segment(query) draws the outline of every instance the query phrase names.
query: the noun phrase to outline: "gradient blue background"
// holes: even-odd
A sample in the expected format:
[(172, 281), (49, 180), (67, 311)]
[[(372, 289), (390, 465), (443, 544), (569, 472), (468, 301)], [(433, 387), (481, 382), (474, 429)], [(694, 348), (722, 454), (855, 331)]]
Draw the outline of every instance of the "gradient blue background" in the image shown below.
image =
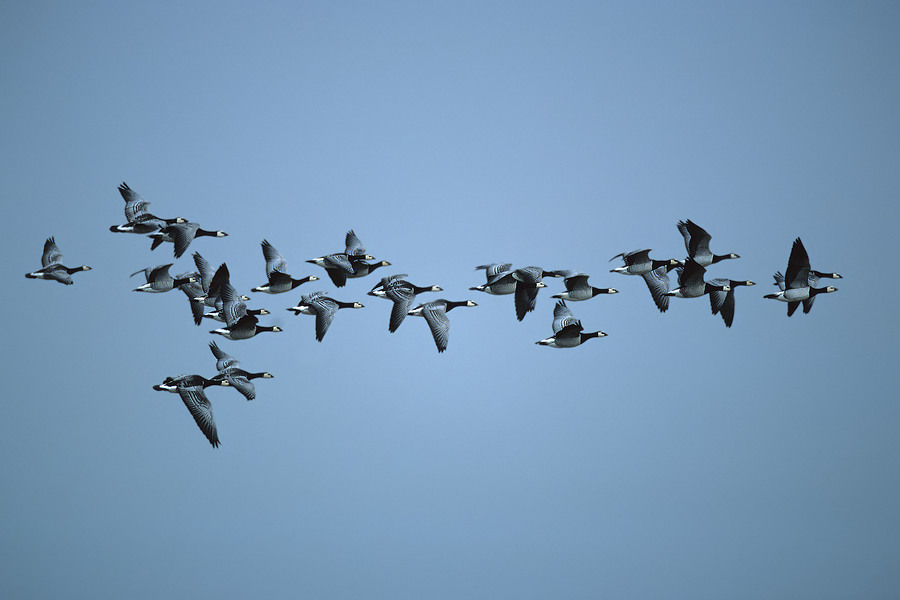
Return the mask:
[[(456, 2), (72, 3), (7, 1), (0, 10), (3, 236), (4, 324), (3, 401), (0, 405), (0, 595), (7, 598), (815, 598), (896, 598), (900, 592), (900, 451), (897, 370), (896, 257), (900, 168), (900, 7), (892, 2)], [(150, 253), (148, 240), (106, 230), (124, 219), (117, 185), (124, 180), (151, 202), (156, 215), (186, 217), (231, 235), (192, 244), (214, 265), (226, 260), (240, 292), (265, 281), (259, 242), (266, 237), (285, 255), (295, 276), (324, 273), (303, 260), (342, 249), (345, 230), (354, 228), (370, 251), (418, 284), (440, 284), (447, 299), (474, 299), (478, 308), (453, 310), (449, 350), (438, 356), (424, 322), (411, 317), (395, 335), (387, 332), (389, 303), (364, 295), (376, 278), (353, 280), (334, 297), (365, 302), (365, 310), (340, 312), (323, 343), (314, 341), (312, 318), (289, 314), (301, 293), (252, 297), (285, 332), (220, 345), (250, 370), (271, 370), (252, 404), (227, 389), (209, 389), (223, 446), (212, 450), (177, 397), (150, 388), (170, 374), (215, 372), (207, 325), (193, 326), (184, 294), (138, 295), (129, 272), (171, 261), (171, 245)], [(685, 254), (675, 223), (688, 217), (710, 230), (714, 251), (742, 254), (710, 269), (710, 276), (755, 280), (758, 286), (738, 289), (734, 328), (711, 316), (707, 300), (674, 300), (668, 314), (657, 313), (641, 280), (609, 273), (613, 254), (647, 246), (663, 257)], [(483, 280), (475, 265), (496, 261), (584, 270), (621, 294), (570, 305), (588, 329), (610, 334), (569, 352), (533, 345), (551, 332), (553, 279), (523, 323), (516, 322), (511, 299), (467, 291)], [(840, 291), (820, 298), (811, 314), (785, 317), (785, 305), (762, 299), (800, 235), (816, 268), (841, 272)], [(25, 279), (53, 234), (70, 265), (91, 264), (72, 287)], [(327, 279), (300, 289), (335, 291)], [(172, 272), (194, 269), (187, 254)]]

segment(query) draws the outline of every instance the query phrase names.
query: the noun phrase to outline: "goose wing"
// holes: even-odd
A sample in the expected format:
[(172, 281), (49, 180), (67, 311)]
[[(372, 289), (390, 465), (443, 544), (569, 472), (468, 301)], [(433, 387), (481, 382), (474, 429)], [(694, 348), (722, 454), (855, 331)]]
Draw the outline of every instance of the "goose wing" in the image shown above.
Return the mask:
[(527, 313), (533, 311), (536, 306), (536, 300), (539, 288), (524, 283), (519, 280), (516, 285), (514, 301), (517, 319), (522, 321)]
[(537, 296), (539, 289), (536, 285), (543, 276), (543, 269), (531, 266), (515, 270), (513, 276), (517, 280), (514, 299), (516, 314), (519, 321), (523, 320), (525, 315), (535, 309)]
[(477, 266), (476, 270), (484, 269), (487, 282), (490, 282), (490, 280), (500, 274), (510, 272), (512, 269), (512, 263), (492, 263), (490, 264)]
[[(808, 314), (812, 307), (816, 296), (812, 293), (807, 299), (802, 301), (804, 314)], [(808, 276), (808, 284), (811, 289), (817, 287), (820, 279), (819, 275), (815, 274), (811, 269)]]
[(810, 297), (802, 301), (803, 309), (804, 314), (808, 314), (812, 308), (816, 295), (811, 295)]
[(57, 246), (54, 237), (49, 237), (45, 242), (42, 255), (42, 267), (45, 268), (52, 264), (61, 263), (63, 259), (63, 255)]
[(167, 278), (171, 278), (171, 275), (169, 273), (169, 269), (174, 263), (169, 263), (164, 265), (160, 265), (153, 268), (147, 273), (145, 269), (145, 271), (148, 282), (151, 282), (159, 280), (163, 280)]
[(785, 291), (786, 288), (784, 275), (778, 270), (773, 276), (775, 280), (775, 284), (781, 289), (779, 290)]
[(711, 237), (706, 230), (696, 224), (689, 219), (685, 221), (679, 221), (678, 228), (684, 239), (686, 249), (690, 257), (701, 256), (709, 254), (709, 244)]
[(225, 376), (230, 385), (233, 387), (249, 401), (255, 400), (255, 385), (250, 381), (246, 375), (238, 372), (233, 372)]
[(503, 271), (494, 274), (488, 277), (487, 280), (486, 286), (492, 286), (501, 282), (513, 283), (517, 281), (514, 276), (514, 272), (510, 271)]
[(580, 324), (579, 320), (575, 318), (573, 314), (563, 300), (559, 300), (554, 307), (553, 320), (552, 326), (554, 334), (559, 333), (564, 328), (572, 324)]
[(438, 351), (439, 353), (446, 350), (448, 343), (450, 322), (444, 305), (439, 303), (430, 303), (424, 306), (421, 313), (425, 319), (430, 329)]
[(350, 274), (354, 274), (354, 268), (347, 253), (334, 253), (336, 254), (331, 254), (324, 257), (324, 261), (326, 264), (326, 269), (330, 268), (339, 270)]
[(206, 396), (202, 385), (193, 384), (189, 381), (179, 384), (177, 390), (182, 400), (194, 419), (196, 423), (213, 447), (218, 447), (219, 442), (216, 425), (211, 404)]
[(255, 386), (250, 380), (247, 372), (242, 369), (236, 368), (229, 368), (212, 378), (213, 381), (227, 381), (229, 386), (233, 387), (249, 401), (255, 400)]
[(666, 312), (669, 305), (669, 296), (665, 295), (670, 291), (670, 281), (668, 275), (668, 267), (663, 265), (642, 275), (654, 302), (660, 312)]
[(651, 249), (642, 249), (640, 250), (636, 250), (621, 253), (611, 258), (610, 261), (614, 260), (621, 257), (623, 260), (626, 266), (648, 262), (650, 261), (649, 256)]
[(287, 273), (287, 263), (283, 256), (265, 239), (261, 242), (262, 250), (266, 263), (266, 271), (267, 277), (271, 278), (273, 272), (278, 271), (278, 272)]
[(217, 304), (216, 300), (220, 298), (223, 284), (230, 283), (230, 273), (226, 263), (222, 263), (216, 270), (210, 281), (207, 291), (207, 300), (206, 304), (216, 306), (217, 309), (221, 308)]
[(810, 268), (810, 264), (809, 257), (799, 237), (794, 242), (791, 251), (787, 268), (785, 272), (785, 283), (788, 288), (803, 288), (809, 285), (808, 279)]
[(325, 270), (331, 280), (336, 287), (342, 287), (346, 284), (347, 278), (347, 272), (340, 267), (326, 267)]
[(679, 286), (682, 288), (688, 288), (702, 285), (704, 281), (705, 268), (689, 257), (685, 262), (683, 267), (677, 267)]
[(357, 256), (361, 256), (367, 253), (360, 239), (356, 235), (353, 230), (349, 230), (345, 237), (345, 253), (348, 255)]
[(234, 325), (238, 320), (247, 315), (247, 309), (245, 303), (241, 300), (236, 291), (229, 281), (224, 281), (220, 287), (220, 294), (222, 302), (222, 309), (226, 324), (229, 326)]
[(564, 278), (564, 284), (567, 291), (572, 292), (577, 290), (581, 290), (589, 288), (588, 280), (589, 276), (587, 274), (575, 271), (570, 271), (561, 271), (560, 272)]
[(380, 289), (386, 292), (388, 287), (398, 284), (395, 282), (401, 282), (403, 278), (408, 276), (408, 274), (395, 274), (388, 276), (382, 277), (379, 283), (372, 287), (369, 293), (370, 294)]
[[(728, 292), (716, 290), (710, 291), (709, 296), (712, 314), (721, 314), (722, 317), (727, 327), (731, 327), (733, 321), (735, 308), (734, 291), (733, 287)], [(717, 278), (710, 280), (710, 283), (718, 286), (727, 285), (731, 285), (730, 280)]]
[(271, 287), (280, 288), (281, 286), (290, 287), (292, 283), (292, 279), (291, 276), (284, 272), (276, 270), (271, 271), (273, 272), (267, 274), (268, 285)]
[(576, 320), (576, 321), (565, 326), (559, 331), (554, 334), (558, 347), (573, 347), (581, 344), (581, 332), (583, 328), (580, 322)]
[[(201, 323), (205, 308), (204, 302), (195, 298), (202, 296), (203, 291), (200, 285), (196, 283), (184, 283), (179, 287), (188, 298), (194, 322), (198, 327)], [(179, 277), (193, 275), (189, 273)]]
[(389, 331), (394, 332), (398, 329), (410, 310), (415, 299), (416, 295), (410, 286), (398, 285), (388, 285), (385, 289), (385, 294), (393, 303), (389, 324)]
[(174, 254), (175, 258), (180, 258), (187, 249), (194, 238), (199, 227), (197, 223), (188, 222), (189, 223), (176, 223), (166, 227), (162, 231), (170, 236), (174, 244)]
[(193, 255), (194, 262), (200, 275), (200, 284), (204, 293), (208, 293), (214, 276), (214, 272), (209, 262), (201, 256), (199, 252), (194, 252)]
[(329, 297), (319, 295), (310, 299), (310, 306), (316, 311), (316, 337), (317, 341), (321, 342), (330, 326), (338, 307), (337, 303)]
[(74, 282), (71, 276), (62, 265), (54, 264), (48, 268), (40, 270), (45, 273), (45, 277), (49, 279), (54, 280), (66, 285), (72, 285)]
[(133, 190), (124, 182), (117, 187), (125, 202), (124, 213), (125, 211), (126, 222), (131, 223), (139, 219), (149, 208), (150, 203), (143, 199), (138, 193)]
[(209, 344), (211, 352), (217, 360), (216, 368), (221, 373), (223, 373), (230, 368), (236, 368), (240, 365), (239, 361), (220, 349), (215, 341), (210, 341)]

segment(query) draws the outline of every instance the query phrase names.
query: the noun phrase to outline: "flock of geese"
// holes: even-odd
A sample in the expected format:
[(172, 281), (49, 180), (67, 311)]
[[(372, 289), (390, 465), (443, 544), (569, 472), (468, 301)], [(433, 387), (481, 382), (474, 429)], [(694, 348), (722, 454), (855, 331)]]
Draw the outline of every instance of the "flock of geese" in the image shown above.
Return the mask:
[[(651, 258), (649, 249), (620, 253), (609, 260), (621, 259), (623, 264), (610, 272), (642, 277), (659, 312), (667, 312), (670, 298), (698, 298), (708, 295), (712, 314), (721, 316), (726, 327), (732, 327), (735, 311), (735, 288), (756, 285), (752, 282), (718, 278), (706, 280), (706, 268), (721, 261), (740, 258), (736, 253), (714, 254), (710, 248), (711, 234), (690, 220), (677, 223), (688, 254), (684, 260)], [(207, 318), (223, 323), (209, 332), (233, 340), (249, 339), (261, 333), (281, 331), (280, 327), (261, 325), (258, 317), (269, 314), (268, 310), (247, 308), (248, 296), (239, 294), (230, 281), (230, 275), (225, 262), (216, 269), (197, 252), (191, 254), (196, 270), (173, 276), (169, 271), (174, 263), (141, 269), (130, 276), (142, 274), (145, 281), (133, 291), (160, 294), (179, 288), (187, 297), (196, 326)], [(551, 296), (558, 299), (553, 312), (552, 335), (535, 343), (555, 348), (571, 348), (607, 335), (602, 331), (587, 332), (565, 302), (586, 301), (598, 295), (618, 293), (616, 289), (593, 287), (586, 273), (569, 270), (547, 270), (534, 266), (516, 268), (510, 263), (490, 263), (475, 268), (484, 271), (485, 283), (468, 289), (492, 295), (513, 295), (515, 312), (519, 322), (535, 309), (538, 291), (546, 286), (544, 277), (563, 278), (565, 291)], [(241, 368), (238, 360), (221, 350), (215, 341), (208, 342), (219, 373), (209, 378), (196, 374), (168, 377), (153, 389), (177, 393), (212, 446), (218, 448), (219, 440), (211, 405), (204, 390), (211, 386), (233, 387), (248, 400), (255, 399), (254, 379), (274, 377), (269, 372), (249, 372)], [(438, 299), (414, 305), (418, 294), (444, 291), (438, 285), (418, 286), (406, 280), (407, 274), (384, 276), (367, 294), (393, 302), (387, 329), (395, 333), (407, 316), (424, 317), (439, 353), (447, 349), (450, 325), (448, 313), (455, 308), (477, 306), (474, 301)], [(109, 231), (145, 235), (151, 239), (151, 251), (166, 242), (173, 244), (174, 258), (181, 258), (196, 237), (225, 237), (226, 232), (206, 230), (182, 217), (160, 218), (149, 212), (149, 203), (124, 182), (117, 188), (125, 202), (125, 224), (111, 226)], [(838, 291), (834, 286), (818, 287), (821, 279), (839, 279), (841, 274), (813, 270), (800, 237), (793, 244), (785, 273), (775, 272), (774, 278), (778, 291), (763, 297), (787, 303), (788, 317), (802, 304), (804, 313), (809, 313), (818, 294)], [(392, 263), (371, 256), (352, 229), (346, 233), (344, 250), (305, 261), (323, 268), (335, 287), (344, 287), (349, 279), (364, 277)], [(363, 303), (337, 301), (322, 290), (302, 295), (297, 305), (286, 309), (297, 315), (315, 316), (315, 339), (321, 343), (339, 309), (363, 309)], [(314, 274), (297, 279), (289, 274), (286, 260), (268, 240), (261, 241), (267, 280), (250, 292), (281, 294), (318, 279)], [(74, 273), (90, 270), (91, 266), (67, 267), (53, 236), (44, 243), (41, 269), (25, 274), (27, 278), (52, 280), (72, 286)], [(678, 286), (672, 290), (669, 273), (676, 270)]]

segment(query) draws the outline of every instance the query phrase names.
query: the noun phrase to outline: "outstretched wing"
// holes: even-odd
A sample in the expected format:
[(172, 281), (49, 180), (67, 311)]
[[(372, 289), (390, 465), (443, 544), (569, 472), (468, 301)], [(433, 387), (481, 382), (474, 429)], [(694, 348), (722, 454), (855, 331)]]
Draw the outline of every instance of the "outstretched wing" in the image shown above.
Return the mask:
[(709, 296), (712, 314), (721, 314), (726, 326), (730, 328), (733, 322), (735, 309), (735, 305), (734, 288), (730, 280), (726, 279), (715, 278), (708, 282), (714, 285), (719, 286), (727, 285), (732, 286), (728, 292), (716, 290), (710, 291)]
[(238, 360), (234, 358), (220, 349), (215, 341), (210, 341), (209, 343), (210, 349), (217, 361), (216, 369), (221, 373), (230, 368), (234, 368), (239, 367), (240, 364)]
[(264, 239), (261, 244), (264, 257), (266, 261), (266, 271), (267, 277), (271, 277), (272, 273), (276, 271), (283, 273), (287, 273), (287, 263), (283, 256), (266, 240)]
[(565, 327), (572, 324), (580, 324), (579, 320), (575, 318), (573, 314), (563, 300), (559, 300), (554, 307), (554, 317), (552, 326), (554, 334), (558, 333), (560, 331)]
[(143, 199), (138, 193), (133, 190), (124, 182), (117, 187), (125, 202), (124, 213), (125, 211), (126, 222), (130, 223), (135, 221), (148, 211), (150, 203)]
[(201, 256), (199, 252), (194, 252), (192, 256), (200, 276), (201, 282), (200, 282), (203, 292), (207, 294), (210, 290), (210, 287), (214, 274), (212, 267), (208, 261)]
[(361, 256), (366, 254), (366, 250), (363, 246), (361, 240), (356, 235), (353, 230), (349, 230), (345, 237), (345, 253), (348, 255)]
[(512, 269), (512, 263), (492, 263), (490, 264), (476, 266), (476, 271), (484, 268), (487, 282), (490, 282), (495, 277), (500, 274), (510, 272)]
[(326, 268), (338, 269), (350, 274), (354, 274), (354, 268), (347, 253), (336, 253), (325, 256)]
[(223, 375), (231, 386), (235, 388), (240, 393), (249, 401), (255, 400), (255, 386), (243, 372), (231, 369)]
[(213, 447), (218, 447), (219, 443), (215, 421), (211, 405), (205, 394), (202, 386), (178, 386), (178, 393), (200, 429), (209, 441)]
[(187, 249), (194, 238), (199, 227), (198, 223), (192, 223), (187, 223), (170, 225), (162, 231), (166, 233), (172, 238), (174, 245), (174, 254), (175, 258), (180, 258)]
[(152, 282), (158, 278), (162, 278), (171, 277), (169, 273), (169, 269), (174, 263), (168, 263), (168, 264), (156, 266), (147, 274), (147, 281)]
[(426, 306), (422, 311), (422, 315), (425, 319), (430, 329), (438, 351), (439, 353), (446, 350), (448, 343), (450, 322), (443, 306)]
[(642, 275), (643, 278), (649, 290), (654, 303), (661, 312), (666, 312), (669, 305), (669, 296), (665, 295), (670, 291), (670, 281), (668, 275), (668, 266), (664, 265)]
[(42, 267), (45, 268), (52, 264), (61, 263), (63, 259), (63, 255), (57, 246), (53, 237), (49, 237), (45, 242), (42, 257)]
[(241, 300), (235, 289), (230, 283), (230, 281), (223, 281), (220, 287), (220, 296), (223, 304), (222, 308), (223, 316), (228, 326), (234, 325), (243, 317), (247, 315), (247, 311), (245, 303)]
[(323, 296), (318, 296), (311, 300), (310, 305), (313, 306), (316, 312), (316, 337), (317, 341), (321, 342), (330, 326), (335, 314), (338, 309), (338, 305), (330, 298)]
[[(199, 326), (201, 324), (203, 315), (205, 310), (205, 306), (204, 302), (200, 300), (196, 300), (196, 298), (202, 296), (203, 292), (201, 286), (196, 283), (184, 283), (178, 288), (187, 296), (195, 324)], [(184, 274), (186, 276), (193, 274)]]
[(415, 300), (416, 296), (412, 288), (404, 285), (388, 285), (385, 289), (385, 294), (393, 303), (389, 324), (389, 332), (395, 332), (406, 317)]
[(803, 288), (809, 285), (808, 279), (810, 268), (810, 263), (809, 258), (800, 238), (798, 236), (793, 244), (787, 268), (785, 272), (785, 283), (788, 288)]
[(711, 237), (705, 230), (688, 219), (687, 221), (679, 221), (678, 228), (684, 238), (685, 246), (689, 256), (692, 257), (709, 253), (709, 244)]
[(775, 280), (775, 284), (781, 289), (779, 290), (785, 291), (786, 288), (784, 275), (779, 271), (772, 276)]
[(539, 288), (525, 284), (520, 281), (516, 284), (514, 299), (517, 320), (522, 321), (527, 313), (533, 311), (536, 306), (536, 300)]

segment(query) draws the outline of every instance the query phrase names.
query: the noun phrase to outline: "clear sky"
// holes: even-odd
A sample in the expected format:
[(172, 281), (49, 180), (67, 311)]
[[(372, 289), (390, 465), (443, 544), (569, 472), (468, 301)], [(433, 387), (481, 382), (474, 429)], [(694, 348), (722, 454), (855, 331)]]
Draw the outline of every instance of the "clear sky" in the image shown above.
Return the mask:
[[(883, 262), (896, 255), (900, 169), (900, 7), (891, 2), (140, 2), (11, 2), (0, 7), (2, 270), (7, 287), (0, 434), (0, 596), (7, 598), (613, 598), (896, 598), (900, 592), (900, 410), (897, 392), (897, 277), (885, 278)], [(226, 261), (240, 293), (266, 281), (260, 240), (273, 242), (296, 277), (324, 272), (304, 260), (342, 249), (345, 231), (354, 229), (371, 253), (419, 285), (442, 285), (441, 298), (475, 300), (480, 306), (452, 311), (449, 349), (439, 356), (423, 320), (411, 316), (394, 335), (387, 332), (390, 303), (367, 295), (375, 276), (335, 289), (326, 278), (281, 296), (249, 295), (284, 332), (218, 344), (251, 371), (271, 371), (251, 403), (229, 389), (209, 388), (222, 445), (211, 449), (177, 396), (151, 389), (170, 374), (215, 374), (208, 324), (194, 327), (184, 294), (133, 294), (132, 271), (173, 261), (170, 245), (151, 252), (147, 238), (109, 233), (123, 219), (122, 180), (143, 195), (156, 215), (186, 217), (230, 235), (193, 244), (214, 266)], [(711, 315), (707, 299), (676, 300), (660, 315), (640, 279), (610, 273), (616, 253), (647, 247), (663, 258), (685, 256), (676, 222), (689, 217), (712, 233), (712, 250), (742, 256), (710, 267), (710, 276), (754, 280), (758, 286), (738, 289), (734, 327)], [(588, 272), (594, 284), (622, 292), (569, 305), (587, 329), (610, 334), (576, 349), (557, 350), (533, 344), (550, 334), (555, 279), (523, 322), (516, 321), (512, 299), (467, 290), (484, 278), (474, 266), (495, 261)], [(807, 316), (764, 298), (799, 235), (815, 268), (844, 275)], [(322, 344), (315, 341), (313, 319), (283, 310), (318, 288), (367, 307), (339, 313)], [(27, 279), (52, 234), (70, 266), (92, 265), (69, 286)], [(175, 262), (173, 274), (194, 269), (189, 254)]]

